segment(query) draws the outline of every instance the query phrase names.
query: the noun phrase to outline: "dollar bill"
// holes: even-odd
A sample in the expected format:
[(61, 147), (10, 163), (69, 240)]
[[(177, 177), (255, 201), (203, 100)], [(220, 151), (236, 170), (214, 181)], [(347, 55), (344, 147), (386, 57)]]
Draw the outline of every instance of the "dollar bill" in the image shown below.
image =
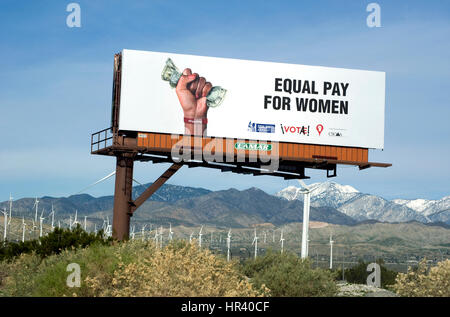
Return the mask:
[[(182, 74), (169, 57), (164, 66), (161, 76), (162, 80), (167, 81), (172, 88), (175, 88)], [(219, 86), (213, 86), (212, 88), (206, 97), (207, 101), (207, 107), (218, 107), (223, 101), (225, 97), (227, 90)]]

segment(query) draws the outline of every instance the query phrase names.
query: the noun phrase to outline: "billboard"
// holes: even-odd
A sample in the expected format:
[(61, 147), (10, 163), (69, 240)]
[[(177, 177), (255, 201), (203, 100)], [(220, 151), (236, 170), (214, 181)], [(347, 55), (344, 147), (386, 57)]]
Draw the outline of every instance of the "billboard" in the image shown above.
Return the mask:
[(194, 134), (193, 125), (200, 126), (204, 136), (256, 140), (383, 149), (384, 143), (385, 73), (380, 72), (232, 59), (132, 50), (123, 50), (122, 55), (119, 130), (176, 134)]

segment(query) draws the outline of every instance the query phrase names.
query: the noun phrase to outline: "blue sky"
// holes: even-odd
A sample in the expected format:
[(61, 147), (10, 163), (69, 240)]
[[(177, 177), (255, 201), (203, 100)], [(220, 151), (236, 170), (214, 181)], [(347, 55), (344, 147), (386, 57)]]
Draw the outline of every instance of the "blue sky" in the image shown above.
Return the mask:
[[(386, 72), (386, 122), (384, 151), (370, 150), (369, 161), (391, 162), (394, 166), (386, 169), (372, 168), (361, 172), (356, 168), (338, 168), (338, 177), (332, 181), (351, 185), (363, 192), (373, 193), (388, 198), (419, 198), (437, 199), (450, 194), (450, 124), (450, 3), (441, 1), (376, 1), (381, 7), (381, 28), (369, 28), (366, 24), (366, 7), (371, 1), (167, 1), (76, 1), (81, 7), (81, 28), (67, 28), (66, 23), (66, 5), (73, 1), (46, 1), (2, 0), (0, 4), (0, 111), (0, 130), (2, 138), (0, 152), (0, 201), (7, 200), (11, 191), (14, 198), (48, 195), (63, 196), (71, 195), (114, 170), (114, 158), (90, 155), (90, 134), (109, 126), (111, 97), (113, 55), (124, 48), (232, 58), (373, 70)], [(169, 182), (176, 184), (217, 189), (258, 187), (270, 193), (297, 183), (269, 176), (259, 177), (244, 176), (202, 169), (183, 168)], [(168, 165), (140, 164), (135, 167), (135, 178), (141, 182), (154, 181)], [(87, 192), (95, 196), (111, 194), (114, 187), (113, 178)], [(309, 171), (311, 182), (327, 180), (324, 172)]]

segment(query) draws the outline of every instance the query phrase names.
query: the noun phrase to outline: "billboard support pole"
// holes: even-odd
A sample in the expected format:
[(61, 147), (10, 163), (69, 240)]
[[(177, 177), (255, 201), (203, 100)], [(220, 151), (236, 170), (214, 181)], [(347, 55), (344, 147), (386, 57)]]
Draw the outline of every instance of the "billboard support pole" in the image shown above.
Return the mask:
[(173, 175), (182, 167), (182, 164), (176, 163), (174, 163), (150, 186), (134, 201), (130, 204), (132, 205), (130, 211), (132, 214), (138, 208), (155, 192)]
[(132, 191), (133, 173), (134, 158), (135, 153), (123, 153), (116, 156), (116, 167), (115, 188), (113, 214), (113, 230), (112, 234), (114, 239), (121, 240), (127, 239), (129, 234), (129, 227), (131, 214)]

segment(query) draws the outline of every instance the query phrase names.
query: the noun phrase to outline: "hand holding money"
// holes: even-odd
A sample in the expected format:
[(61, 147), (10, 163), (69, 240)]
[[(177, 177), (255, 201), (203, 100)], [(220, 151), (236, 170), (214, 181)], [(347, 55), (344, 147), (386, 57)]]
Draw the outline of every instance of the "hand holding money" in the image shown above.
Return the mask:
[(197, 73), (192, 74), (192, 71), (187, 67), (180, 78), (176, 87), (176, 92), (185, 116), (183, 117), (188, 118), (199, 119), (206, 118), (207, 110), (208, 110), (206, 97), (212, 88), (212, 84), (206, 81), (205, 77), (199, 77)]
[(206, 129), (207, 119), (207, 112), (209, 107), (218, 107), (222, 102), (227, 91), (219, 86), (213, 86), (204, 78), (195, 73), (193, 75), (191, 69), (187, 68), (181, 73), (170, 58), (166, 62), (162, 72), (161, 77), (164, 81), (168, 81), (171, 87), (176, 88), (176, 92), (180, 103), (184, 113), (185, 131), (188, 134), (203, 135)]
[(192, 71), (188, 68), (186, 68), (178, 81), (176, 88), (176, 93), (180, 102), (184, 114), (185, 124), (185, 133), (199, 135), (203, 135), (206, 128), (207, 120), (207, 113), (208, 109), (206, 97), (212, 88), (212, 84), (206, 81), (205, 77), (199, 77), (197, 73), (192, 74)]

